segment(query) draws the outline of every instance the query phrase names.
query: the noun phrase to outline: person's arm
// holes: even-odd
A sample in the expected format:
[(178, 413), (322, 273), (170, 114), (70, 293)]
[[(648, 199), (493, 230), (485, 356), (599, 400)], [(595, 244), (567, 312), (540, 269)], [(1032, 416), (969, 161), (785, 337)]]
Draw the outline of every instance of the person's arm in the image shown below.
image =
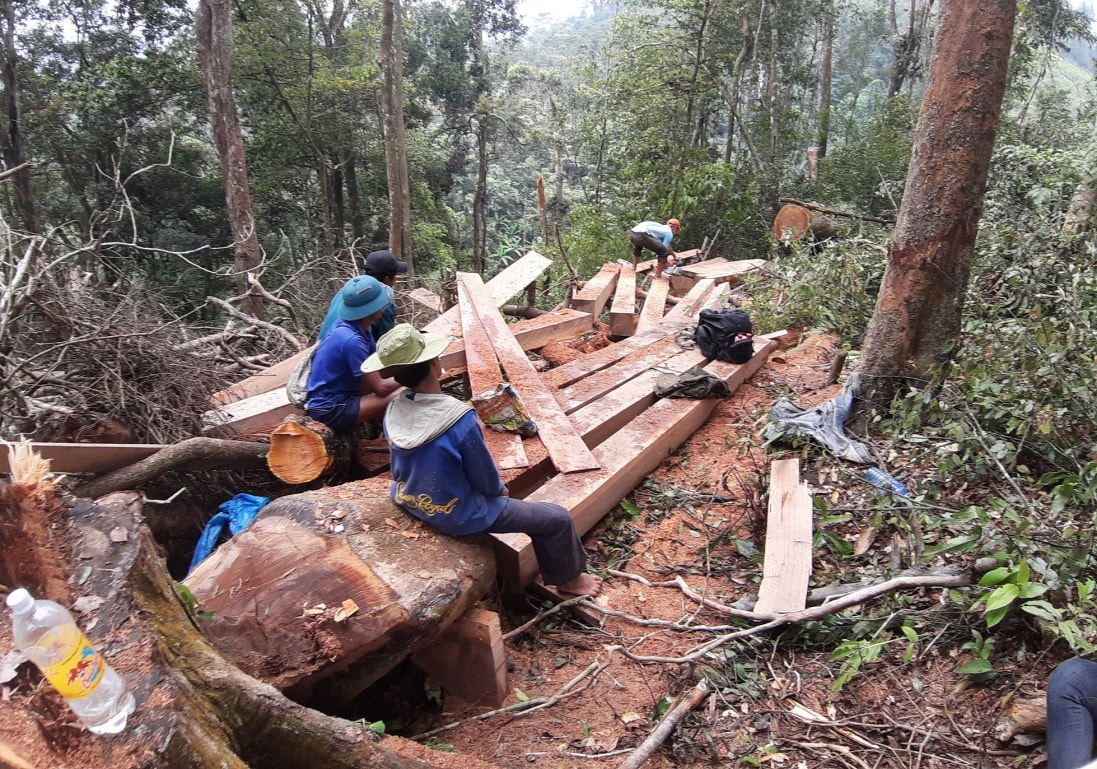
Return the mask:
[(676, 259), (677, 255), (673, 248), (670, 245), (674, 235), (673, 230), (668, 226), (666, 232), (662, 240), (664, 245), (668, 248), (668, 256)]
[(383, 378), (376, 372), (372, 372), (362, 375), (359, 395), (368, 395), (373, 394), (381, 397), (385, 397), (403, 388), (401, 385), (391, 378)]
[(493, 458), (488, 450), (474, 412), (468, 412), (458, 424), (465, 430), (460, 439), (459, 447), (465, 472), (472, 487), (489, 497), (505, 496), (507, 491), (501, 479)]

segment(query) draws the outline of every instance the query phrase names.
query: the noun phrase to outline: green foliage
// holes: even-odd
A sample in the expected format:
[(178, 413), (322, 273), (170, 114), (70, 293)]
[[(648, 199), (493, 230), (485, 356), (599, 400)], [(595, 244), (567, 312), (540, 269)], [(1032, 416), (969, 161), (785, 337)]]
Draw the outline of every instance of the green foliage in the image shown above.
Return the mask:
[(857, 118), (858, 104), (854, 98), (835, 105), (833, 121), (847, 126), (843, 142), (831, 149), (819, 164), (819, 181), (810, 188), (813, 195), (830, 202), (831, 206), (846, 205), (854, 213), (872, 216), (895, 215), (900, 205), (911, 151), (911, 142), (917, 106), (904, 97), (877, 98), (870, 115), (865, 122)]

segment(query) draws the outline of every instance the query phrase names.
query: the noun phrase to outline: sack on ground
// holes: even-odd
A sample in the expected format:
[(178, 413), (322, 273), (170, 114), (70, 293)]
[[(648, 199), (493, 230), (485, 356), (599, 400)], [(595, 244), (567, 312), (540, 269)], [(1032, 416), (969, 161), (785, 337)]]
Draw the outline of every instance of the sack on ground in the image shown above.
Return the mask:
[(706, 371), (699, 366), (695, 366), (683, 373), (670, 372), (660, 374), (656, 381), (654, 392), (656, 396), (666, 398), (699, 399), (726, 398), (731, 394), (727, 383), (722, 379)]
[(709, 359), (741, 364), (750, 360), (753, 355), (752, 323), (749, 314), (742, 309), (722, 310), (702, 309), (699, 315), (699, 321), (693, 336), (701, 352)]
[(305, 408), (308, 395), (308, 380), (315, 351), (315, 346), (298, 362), (292, 371), (287, 382), (286, 389), (287, 397), (291, 404), (299, 408)]

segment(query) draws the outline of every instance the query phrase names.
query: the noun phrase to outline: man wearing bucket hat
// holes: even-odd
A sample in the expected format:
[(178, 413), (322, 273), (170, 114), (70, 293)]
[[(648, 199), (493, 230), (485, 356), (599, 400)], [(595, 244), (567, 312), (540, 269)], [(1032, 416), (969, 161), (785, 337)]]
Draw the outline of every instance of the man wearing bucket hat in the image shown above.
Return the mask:
[(442, 367), (439, 357), (451, 340), (443, 336), (421, 332), (407, 323), (397, 325), (379, 340), (376, 352), (363, 363), (362, 371), (389, 375), (408, 389), (391, 401), (385, 413), (383, 426), (390, 445), (391, 497), (399, 507), (446, 535), (465, 536), (489, 533), (524, 533), (530, 536), (544, 582), (555, 586), (560, 593), (572, 595), (596, 595), (601, 589), (601, 579), (585, 572), (586, 555), (567, 509), (551, 503), (535, 503), (509, 498), (484, 439), (481, 425), (472, 406), (441, 392)]
[(357, 276), (346, 283), (339, 293), (339, 319), (328, 334), (318, 345), (314, 354), (307, 385), (308, 393), (305, 409), (308, 415), (338, 431), (351, 431), (358, 423), (381, 417), (388, 403), (401, 388), (398, 384), (375, 373), (362, 373), (362, 363), (377, 349), (370, 325), (380, 317), (389, 300), (383, 285), (371, 276)]
[(676, 253), (670, 247), (671, 241), (680, 229), (680, 223), (678, 219), (672, 218), (665, 224), (653, 221), (643, 221), (632, 228), (629, 232), (629, 240), (633, 247), (632, 263), (634, 269), (638, 266), (639, 258), (645, 248), (656, 254), (657, 261), (653, 274), (655, 278), (659, 278), (668, 264), (669, 257), (676, 257)]
[[(398, 310), (395, 300), (394, 287), (397, 276), (408, 271), (408, 263), (397, 259), (391, 250), (378, 250), (370, 253), (365, 259), (364, 274), (375, 278), (384, 285), (389, 300), (381, 315), (370, 327), (375, 341), (395, 325)], [(337, 293), (332, 299), (327, 313), (318, 333), (317, 341), (322, 341), (340, 318), (339, 314), (341, 307), (340, 293)]]

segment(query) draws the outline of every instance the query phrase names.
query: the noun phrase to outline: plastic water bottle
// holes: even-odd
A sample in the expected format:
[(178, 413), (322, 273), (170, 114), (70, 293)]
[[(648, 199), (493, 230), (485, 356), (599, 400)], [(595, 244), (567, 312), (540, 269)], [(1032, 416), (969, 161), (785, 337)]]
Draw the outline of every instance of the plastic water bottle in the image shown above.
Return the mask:
[(892, 493), (898, 496), (905, 497), (909, 497), (909, 491), (905, 485), (886, 472), (874, 467), (867, 469), (865, 476), (867, 482), (871, 485), (886, 493)]
[(124, 730), (129, 714), (135, 709), (135, 699), (121, 678), (107, 663), (100, 653), (92, 647), (67, 610), (55, 602), (47, 600), (36, 600), (26, 589), (18, 588), (8, 595), (7, 604), (12, 612), (13, 639), (16, 647), (39, 668), (43, 675), (65, 698), (73, 711), (90, 732), (97, 734), (114, 734)]

